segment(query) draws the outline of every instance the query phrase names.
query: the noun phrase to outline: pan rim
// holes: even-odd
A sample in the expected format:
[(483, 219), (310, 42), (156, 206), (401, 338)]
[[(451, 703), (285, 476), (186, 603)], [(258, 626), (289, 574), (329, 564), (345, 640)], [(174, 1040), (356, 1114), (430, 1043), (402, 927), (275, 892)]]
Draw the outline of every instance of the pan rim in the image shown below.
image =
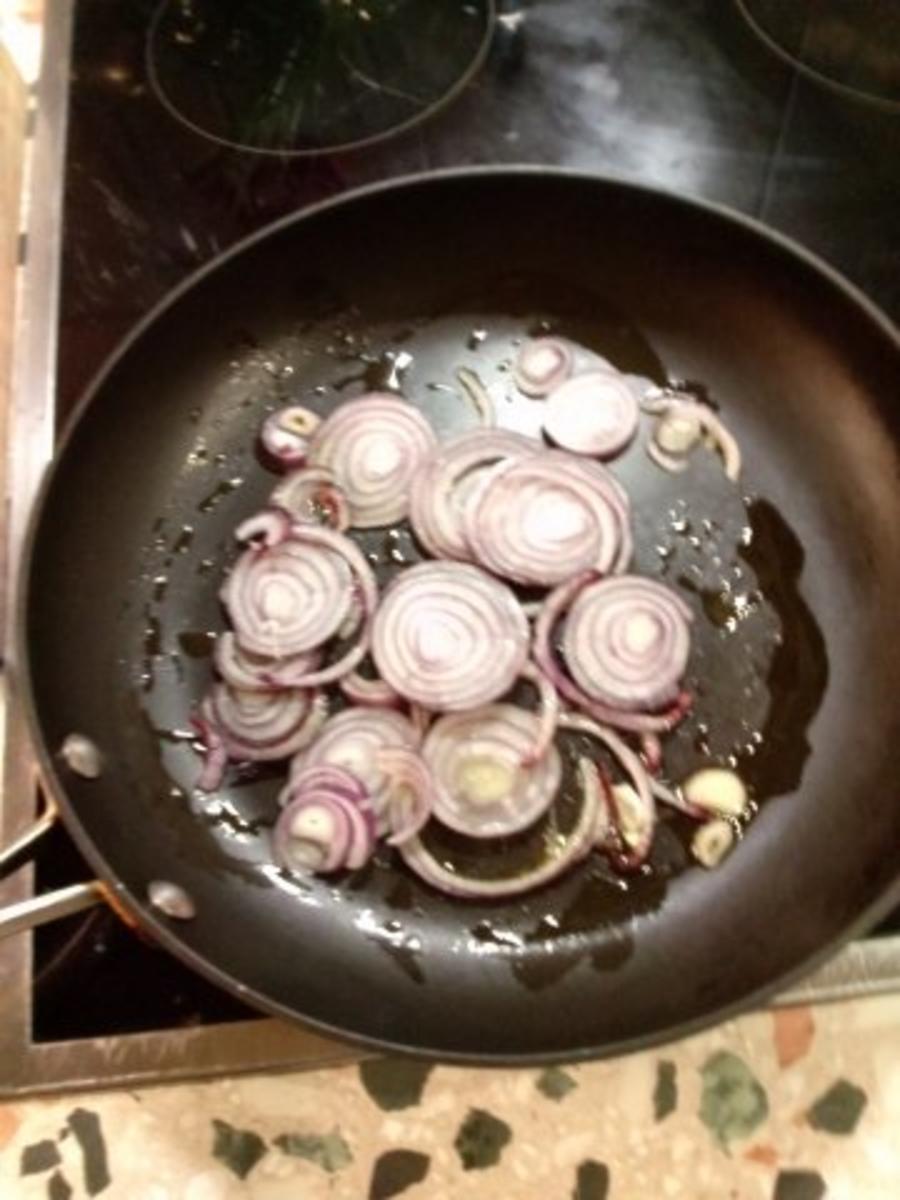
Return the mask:
[(77, 816), (41, 729), (25, 634), (30, 582), (37, 536), (61, 462), (100, 389), (117, 366), (148, 329), (194, 287), (256, 245), (303, 220), (359, 203), (382, 193), (461, 180), (550, 177), (581, 183), (594, 183), (659, 199), (691, 211), (703, 213), (755, 235), (818, 275), (831, 288), (843, 294), (900, 355), (900, 330), (868, 296), (821, 257), (786, 235), (729, 206), (672, 191), (622, 175), (535, 164), (496, 164), (413, 173), (371, 183), (295, 210), (241, 240), (185, 278), (135, 324), (89, 382), (63, 427), (52, 460), (46, 467), (29, 514), (12, 610), (15, 682), (40, 776), (62, 815), (66, 828), (83, 856), (120, 905), (164, 948), (198, 974), (264, 1013), (299, 1024), (325, 1037), (372, 1051), (469, 1066), (525, 1067), (614, 1057), (670, 1043), (756, 1009), (830, 959), (842, 945), (869, 929), (900, 903), (900, 874), (836, 935), (787, 971), (728, 1003), (676, 1023), (614, 1041), (571, 1047), (564, 1051), (477, 1052), (438, 1050), (363, 1034), (304, 1015), (229, 975), (195, 950), (122, 881)]

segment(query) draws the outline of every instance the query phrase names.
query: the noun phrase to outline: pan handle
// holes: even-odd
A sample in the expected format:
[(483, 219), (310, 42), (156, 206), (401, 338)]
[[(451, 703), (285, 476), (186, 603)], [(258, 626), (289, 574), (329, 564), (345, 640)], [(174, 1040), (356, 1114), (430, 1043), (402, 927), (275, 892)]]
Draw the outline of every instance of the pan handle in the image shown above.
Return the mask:
[(66, 887), (52, 892), (39, 895), (0, 908), (0, 939), (20, 933), (44, 924), (76, 913), (101, 903), (105, 899), (102, 884), (95, 880)]
[[(100, 881), (88, 881), (29, 898), (0, 908), (0, 939), (28, 930), (37, 926), (78, 912), (102, 902), (106, 898)], [(49, 806), (14, 842), (0, 851), (0, 880), (6, 878), (30, 860), (34, 846), (56, 823), (56, 810)]]
[(56, 812), (52, 807), (48, 807), (22, 834), (7, 847), (0, 850), (0, 882), (31, 860), (33, 847), (56, 823)]

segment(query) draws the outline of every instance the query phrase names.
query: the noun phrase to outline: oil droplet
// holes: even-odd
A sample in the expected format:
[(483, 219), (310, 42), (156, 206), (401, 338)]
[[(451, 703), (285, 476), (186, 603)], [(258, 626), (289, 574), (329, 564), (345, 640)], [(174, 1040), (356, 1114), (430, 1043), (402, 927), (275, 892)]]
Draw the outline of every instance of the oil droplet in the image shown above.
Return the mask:
[(244, 481), (240, 476), (220, 482), (198, 505), (198, 511), (202, 513), (209, 513), (226, 497), (242, 485)]
[(212, 653), (217, 636), (214, 631), (185, 631), (178, 634), (178, 644), (183, 653), (191, 658), (208, 658)]
[(478, 328), (471, 331), (466, 341), (467, 349), (471, 351), (477, 351), (488, 337), (488, 331), (482, 328)]
[(194, 527), (189, 525), (184, 525), (178, 537), (171, 547), (174, 554), (185, 554), (189, 549), (194, 537)]
[(197, 574), (202, 576), (211, 573), (216, 565), (215, 560), (206, 558), (201, 560), (197, 568)]

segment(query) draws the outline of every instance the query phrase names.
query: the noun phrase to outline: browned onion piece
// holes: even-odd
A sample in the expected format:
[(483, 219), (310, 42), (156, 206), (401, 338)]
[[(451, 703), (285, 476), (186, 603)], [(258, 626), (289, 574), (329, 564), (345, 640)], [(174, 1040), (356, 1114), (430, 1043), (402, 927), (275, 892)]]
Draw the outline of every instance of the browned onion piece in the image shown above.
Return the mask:
[(462, 529), (461, 503), (468, 491), (463, 485), (477, 476), (479, 472), (501, 460), (538, 453), (542, 449), (539, 443), (518, 433), (504, 430), (476, 430), (465, 433), (446, 442), (423, 462), (413, 478), (410, 494), (410, 520), (418, 540), (434, 557), (467, 560), (472, 556)]
[(404, 698), (436, 711), (462, 710), (491, 702), (510, 688), (524, 666), (528, 654), (529, 627), (516, 598), (508, 588), (468, 563), (422, 563), (404, 572), (388, 588), (373, 622), (372, 653), (380, 674)]
[(625, 528), (620, 485), (598, 464), (582, 464), (559, 452), (503, 462), (490, 470), (464, 506), (462, 529), (477, 561), (496, 574), (523, 584), (552, 586), (588, 568), (606, 574), (620, 563)]
[(500, 703), (438, 718), (429, 731), (421, 751), (435, 778), (434, 816), (444, 825), (470, 837), (482, 839), (508, 836), (528, 827), (546, 812), (557, 796), (562, 770), (558, 752), (552, 745), (533, 767), (523, 765), (541, 734), (541, 720), (535, 714), (511, 704)]
[(585, 572), (562, 584), (549, 595), (535, 624), (533, 652), (535, 661), (565, 699), (602, 724), (622, 730), (640, 733), (656, 733), (670, 731), (682, 719), (690, 707), (691, 700), (688, 692), (681, 692), (669, 708), (661, 712), (635, 712), (618, 709), (590, 697), (580, 688), (557, 661), (552, 642), (554, 628), (580, 591), (597, 579), (596, 572)]
[(637, 399), (627, 380), (616, 372), (608, 370), (595, 370), (574, 376), (555, 388), (548, 396), (544, 418), (544, 430), (553, 442), (559, 446), (575, 453), (601, 458), (609, 458), (621, 452), (633, 438), (638, 428), (639, 411)]
[(309, 460), (312, 465), (328, 468), (333, 471), (349, 503), (353, 525), (362, 529), (395, 523), (407, 514), (411, 481), (419, 466), (436, 445), (434, 433), (419, 411), (409, 403), (390, 393), (371, 393), (341, 405), (320, 426), (311, 442)]
[(658, 581), (636, 576), (620, 576), (590, 583), (579, 591), (565, 619), (562, 646), (569, 672), (585, 695), (620, 711), (654, 711), (676, 699), (689, 657), (691, 611), (676, 593)]

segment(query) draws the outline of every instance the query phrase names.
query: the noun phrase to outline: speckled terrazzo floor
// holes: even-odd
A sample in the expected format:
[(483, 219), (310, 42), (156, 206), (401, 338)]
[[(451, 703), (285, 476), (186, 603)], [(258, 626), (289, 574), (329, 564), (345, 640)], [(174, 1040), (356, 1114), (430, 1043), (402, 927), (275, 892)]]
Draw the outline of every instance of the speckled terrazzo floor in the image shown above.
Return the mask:
[(900, 1197), (900, 996), (823, 1007), (753, 1015), (667, 1048), (610, 1062), (546, 1071), (476, 1071), (379, 1060), (358, 1067), (0, 1106), (0, 1196), (5, 1200), (70, 1200), (101, 1195), (110, 1200), (385, 1200), (390, 1196), (573, 1200), (889, 1200)]

